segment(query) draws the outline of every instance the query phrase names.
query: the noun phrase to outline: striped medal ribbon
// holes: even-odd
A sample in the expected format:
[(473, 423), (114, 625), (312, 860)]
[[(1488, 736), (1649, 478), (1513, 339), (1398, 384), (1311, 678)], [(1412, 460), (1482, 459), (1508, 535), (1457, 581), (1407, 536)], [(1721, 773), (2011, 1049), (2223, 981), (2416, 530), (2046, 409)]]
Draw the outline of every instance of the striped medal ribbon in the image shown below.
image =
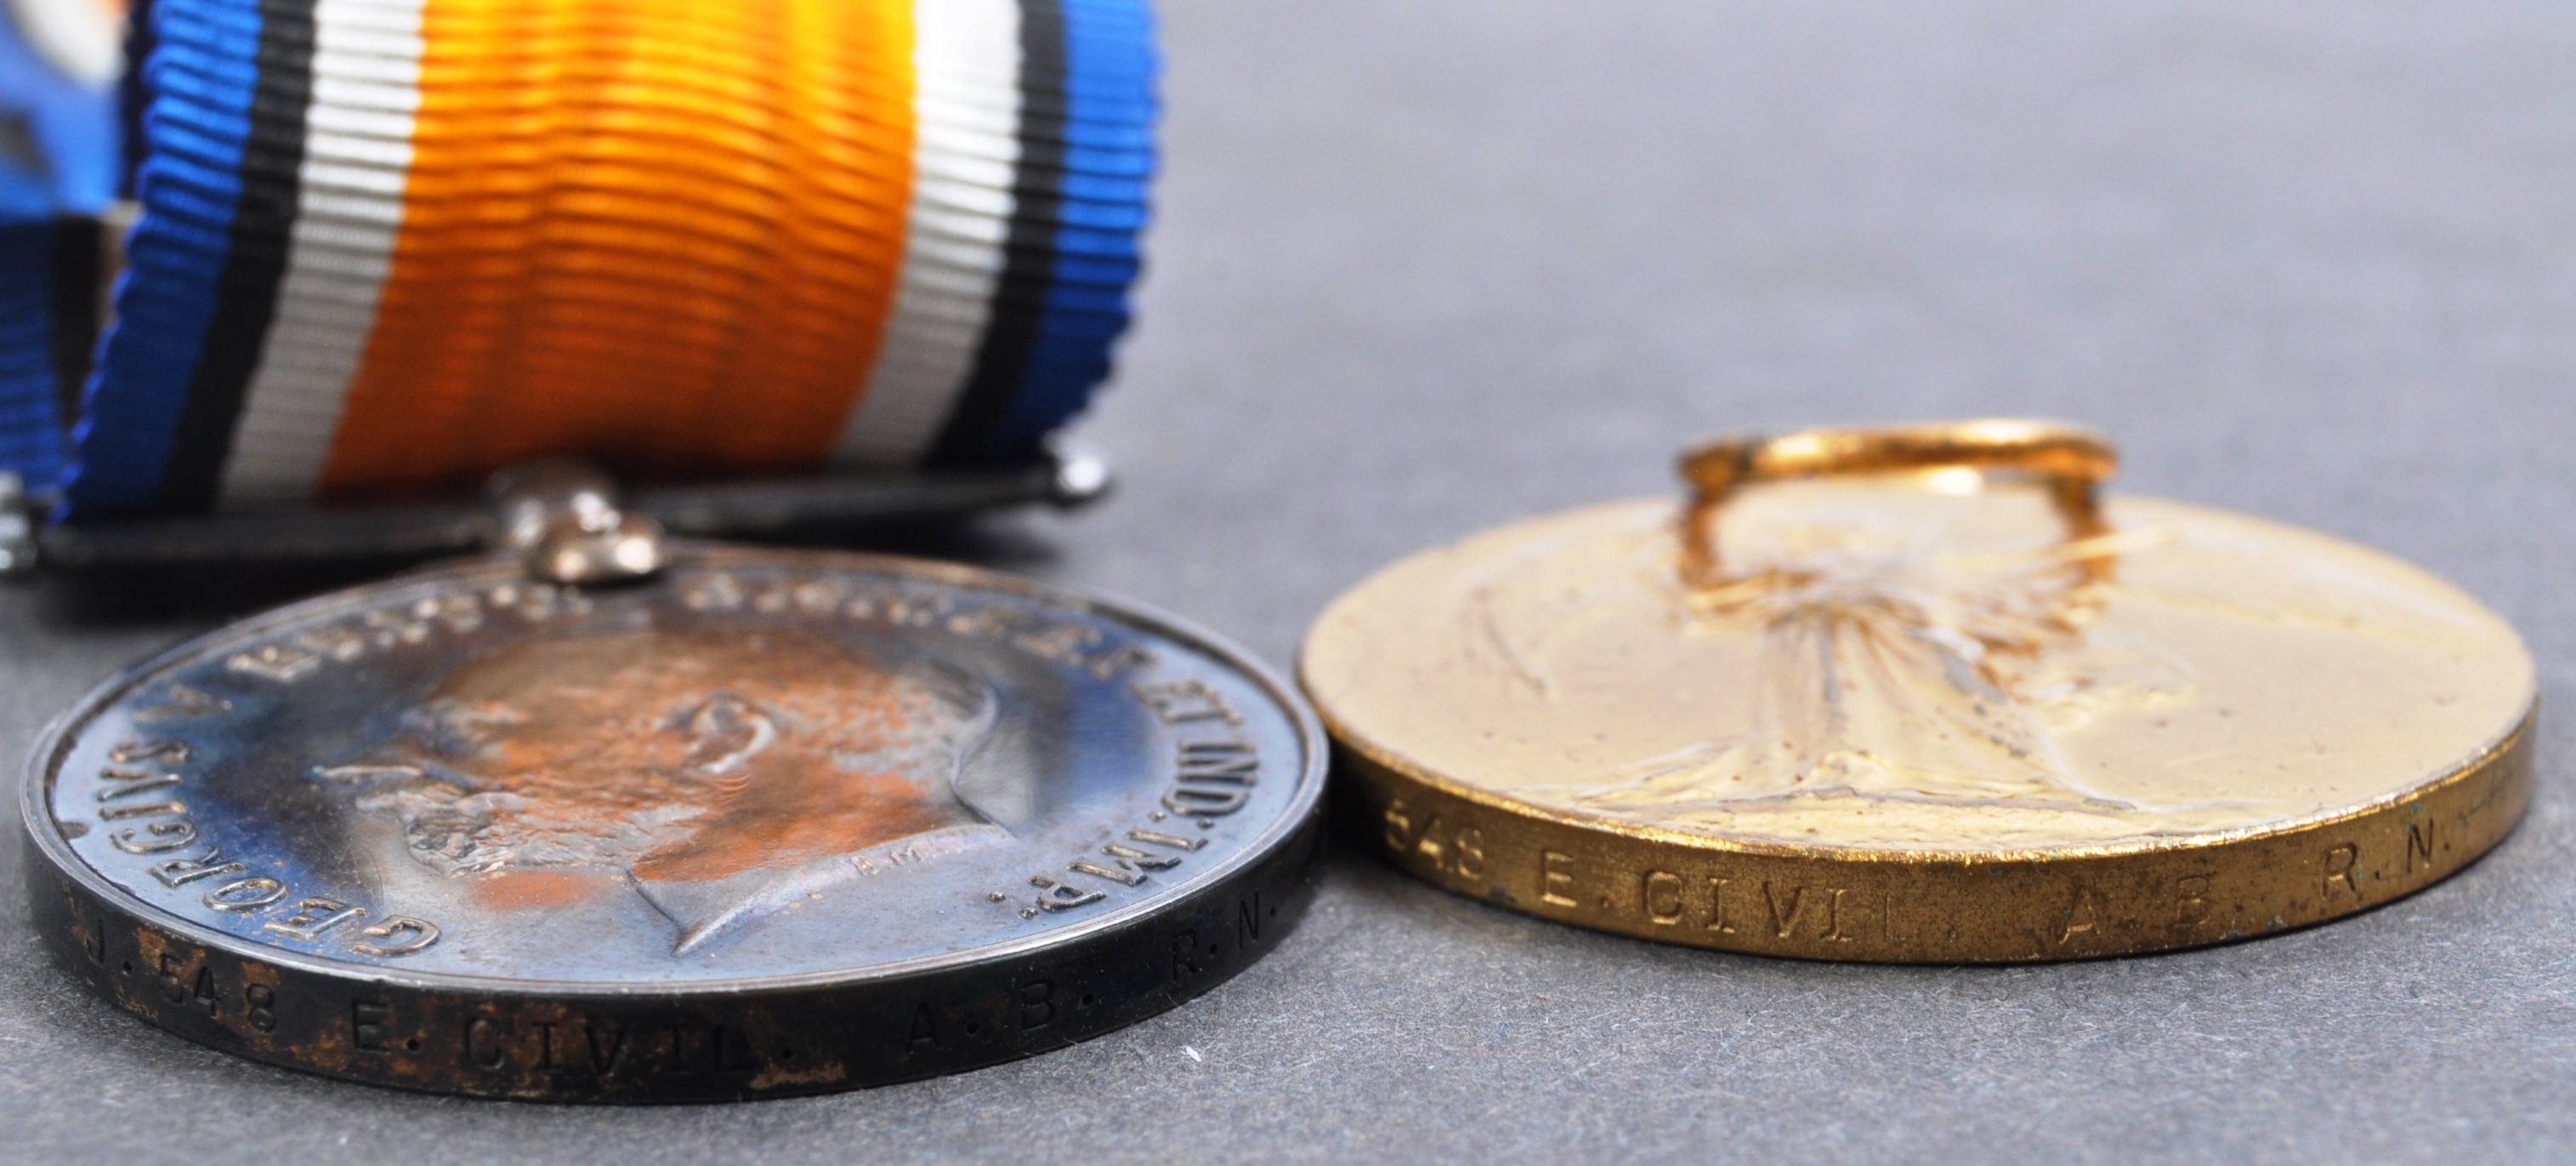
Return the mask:
[[(573, 452), (642, 479), (961, 465), (1022, 459), (1086, 404), (1126, 323), (1152, 166), (1155, 58), (1144, 0), (149, 0), (127, 19), (122, 188), (133, 210), (130, 229), (72, 213), (0, 221), (0, 467), (59, 487), (65, 517), (204, 513), (407, 496), (457, 488), (530, 456)], [(20, 9), (97, 0), (10, 0)]]

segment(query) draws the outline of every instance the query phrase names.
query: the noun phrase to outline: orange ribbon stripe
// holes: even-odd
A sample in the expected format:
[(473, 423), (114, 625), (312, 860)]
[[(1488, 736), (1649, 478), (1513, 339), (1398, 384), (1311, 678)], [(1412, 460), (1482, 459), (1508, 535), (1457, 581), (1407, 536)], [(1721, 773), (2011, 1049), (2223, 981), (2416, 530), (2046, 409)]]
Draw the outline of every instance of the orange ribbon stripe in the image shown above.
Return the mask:
[(824, 459), (874, 365), (902, 257), (914, 131), (911, 4), (900, 0), (428, 0), (404, 214), (372, 335), (351, 385), (320, 487), (325, 498), (455, 486), (457, 468), (496, 465), (551, 451), (591, 452), (627, 474), (762, 472), (809, 467)]

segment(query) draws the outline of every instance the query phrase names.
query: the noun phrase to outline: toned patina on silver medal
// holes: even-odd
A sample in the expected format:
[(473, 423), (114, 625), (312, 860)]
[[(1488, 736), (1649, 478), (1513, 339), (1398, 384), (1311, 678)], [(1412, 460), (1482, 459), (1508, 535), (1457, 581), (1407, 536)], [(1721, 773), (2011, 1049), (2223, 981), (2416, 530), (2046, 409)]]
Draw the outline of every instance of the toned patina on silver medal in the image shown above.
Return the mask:
[[(608, 538), (587, 550), (662, 560), (648, 581), (595, 589), (540, 581), (520, 559), (480, 559), (322, 597), (214, 632), (103, 684), (55, 726), (32, 761), (24, 795), (35, 916), (68, 968), (122, 1008), (190, 1039), (257, 1059), (369, 1082), (460, 1093), (554, 1099), (679, 1100), (816, 1092), (956, 1071), (1061, 1046), (1171, 1007), (1226, 979), (1276, 943), (1307, 902), (1324, 757), (1317, 723), (1279, 679), (1215, 638), (1145, 610), (969, 568), (888, 557), (623, 544)], [(585, 543), (548, 547), (557, 576), (580, 576)]]

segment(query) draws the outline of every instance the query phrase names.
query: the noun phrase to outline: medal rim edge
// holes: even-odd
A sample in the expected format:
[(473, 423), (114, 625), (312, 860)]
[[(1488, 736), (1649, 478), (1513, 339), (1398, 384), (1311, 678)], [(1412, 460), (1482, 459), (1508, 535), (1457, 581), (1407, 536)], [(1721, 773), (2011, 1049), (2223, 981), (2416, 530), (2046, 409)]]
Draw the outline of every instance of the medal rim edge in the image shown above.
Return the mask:
[[(2393, 904), (2463, 873), (2505, 843), (2525, 820), (2536, 790), (2537, 700), (2513, 735), (2471, 763), (2384, 800), (2343, 813), (2205, 844), (2055, 856), (1968, 856), (1955, 853), (1867, 854), (1845, 862), (1819, 848), (1681, 845), (1533, 819), (1505, 806), (1479, 805), (1530, 830), (1524, 849), (1541, 852), (1563, 844), (1569, 857), (1589, 845), (1620, 868), (1657, 869), (1657, 861), (1724, 857), (1889, 878), (1932, 873), (1973, 873), (1992, 880), (2047, 880), (2075, 902), (2090, 881), (2076, 868), (2105, 862), (2220, 861), (2234, 854), (2324, 837), (2340, 826), (2369, 826), (2415, 799), (2437, 796), (2483, 780), (2491, 780), (2490, 794), (2513, 798), (2512, 813), (2476, 844), (2427, 873), (2421, 882), (2375, 900), (2339, 903), (2296, 922), (2275, 921), (2268, 927), (2166, 941), (2122, 942), (2058, 952), (1969, 942), (1963, 947), (1923, 948), (1914, 952), (1851, 952), (1688, 938), (1692, 931), (1659, 931), (1619, 916), (1580, 917), (1542, 909), (1529, 898), (1498, 895), (1504, 880), (1471, 875), (1487, 889), (1480, 895), (1458, 878), (1421, 871), (1406, 847), (1394, 847), (1367, 816), (1360, 789), (1393, 802), (1410, 786), (1436, 796), (1458, 796), (1449, 789), (1355, 756), (1337, 795), (1337, 815), (1369, 851), (1404, 875), (1451, 894), (1535, 920), (1662, 945), (1761, 957), (1878, 965), (2010, 965), (2128, 957), (2229, 945), (2316, 927)], [(2031, 897), (2025, 892), (2001, 891), (1975, 909), (2007, 911)], [(2317, 876), (2305, 871), (2275, 873), (2274, 879), (2302, 880)]]

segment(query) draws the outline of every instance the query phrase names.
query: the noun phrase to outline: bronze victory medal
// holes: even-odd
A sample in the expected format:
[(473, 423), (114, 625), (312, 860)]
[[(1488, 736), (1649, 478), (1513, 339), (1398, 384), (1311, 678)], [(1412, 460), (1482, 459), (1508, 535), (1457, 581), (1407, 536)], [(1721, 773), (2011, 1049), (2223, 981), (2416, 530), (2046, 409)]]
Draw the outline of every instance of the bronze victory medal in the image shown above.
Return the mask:
[(103, 685), (52, 729), (32, 762), (23, 797), (35, 917), (67, 968), (123, 1008), (191, 1039), (257, 1059), (382, 1084), (481, 1095), (577, 1100), (682, 1100), (818, 1092), (971, 1068), (1061, 1046), (1164, 1010), (1215, 985), (1276, 944), (1308, 902), (1324, 761), (1322, 731), (1294, 692), (1221, 640), (1135, 607), (956, 566), (877, 557), (684, 547), (652, 582), (589, 590), (532, 582), (515, 559), (470, 562), (327, 596), (208, 634)]
[(2053, 959), (2202, 945), (2308, 925), (2390, 900), (2455, 872), (2502, 839), (2528, 803), (2535, 668), (2512, 630), (2456, 588), (2387, 556), (2309, 532), (2190, 505), (2093, 494), (2113, 465), (2110, 447), (2083, 431), (2034, 423), (1986, 422), (1715, 443), (1684, 458), (1695, 500), (1622, 502), (1523, 522), (1398, 562), (1335, 601), (1305, 642), (1302, 679), (1336, 741), (1360, 832), (1401, 867), (1447, 888), (1546, 918), (1677, 943), (1811, 958), (1936, 962)]

